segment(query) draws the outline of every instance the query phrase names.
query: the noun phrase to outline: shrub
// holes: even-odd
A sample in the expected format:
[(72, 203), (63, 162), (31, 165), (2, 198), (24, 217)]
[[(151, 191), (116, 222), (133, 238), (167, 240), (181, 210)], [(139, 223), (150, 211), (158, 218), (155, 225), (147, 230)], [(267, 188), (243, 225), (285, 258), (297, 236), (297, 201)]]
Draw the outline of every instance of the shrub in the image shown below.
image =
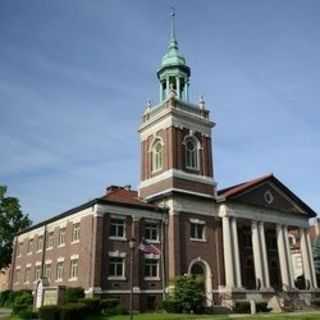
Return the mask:
[(234, 308), (234, 312), (239, 313), (249, 313), (251, 312), (250, 307), (250, 303), (247, 301), (243, 301), (245, 302), (238, 302), (236, 303)]
[(104, 314), (109, 316), (112, 315), (123, 315), (128, 314), (128, 313), (127, 309), (123, 306), (119, 304), (115, 306), (115, 307), (107, 309), (104, 310)]
[(70, 287), (68, 288), (66, 288), (64, 295), (64, 303), (67, 303), (76, 302), (80, 299), (85, 297), (84, 290), (82, 287), (73, 287), (75, 288)]
[(179, 308), (179, 307), (176, 300), (175, 299), (171, 297), (166, 299), (161, 302), (161, 309), (164, 309), (166, 312), (171, 313), (179, 313), (182, 311)]
[(86, 305), (85, 304), (77, 303), (68, 303), (70, 304), (63, 305), (61, 308), (60, 316), (60, 320), (81, 320), (85, 319), (88, 314), (88, 310)]
[(17, 315), (20, 315), (22, 312), (30, 309), (30, 305), (32, 309), (33, 302), (33, 298), (31, 293), (27, 291), (22, 291), (17, 294), (14, 300), (13, 308), (13, 313)]
[(101, 310), (100, 299), (96, 298), (85, 298), (83, 299), (79, 299), (78, 302), (82, 304), (86, 305), (88, 313), (92, 314), (96, 314), (100, 313)]
[(271, 308), (268, 308), (268, 304), (265, 302), (259, 302), (257, 303), (256, 304), (256, 312), (270, 312), (271, 310)]
[(29, 306), (29, 308), (22, 310), (18, 315), (20, 319), (27, 320), (34, 319), (38, 318), (38, 313), (33, 311), (32, 309), (33, 308)]
[(2, 291), (0, 294), (0, 307), (6, 306), (8, 300), (11, 293), (11, 291), (9, 290), (4, 290), (6, 291)]
[(60, 310), (61, 309), (59, 306), (53, 305), (48, 305), (46, 306), (40, 307), (38, 311), (39, 315), (39, 318), (42, 320), (59, 320)]
[(115, 308), (118, 304), (119, 306), (119, 300), (117, 299), (111, 298), (108, 298), (100, 300), (100, 306), (102, 310)]
[(177, 278), (176, 280), (174, 294), (174, 300), (176, 301), (178, 308), (180, 312), (191, 313), (189, 312), (199, 313), (203, 312), (204, 307), (203, 302), (203, 278), (201, 277), (192, 275), (192, 276), (186, 275), (188, 276), (182, 276)]

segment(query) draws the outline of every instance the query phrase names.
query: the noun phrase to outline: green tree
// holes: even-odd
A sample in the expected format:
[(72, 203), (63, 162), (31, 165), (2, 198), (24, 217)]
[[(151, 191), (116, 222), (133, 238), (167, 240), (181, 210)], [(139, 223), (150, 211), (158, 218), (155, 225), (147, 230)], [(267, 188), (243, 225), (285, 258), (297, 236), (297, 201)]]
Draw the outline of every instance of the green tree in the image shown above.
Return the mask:
[(18, 199), (14, 197), (10, 197), (6, 196), (7, 188), (6, 186), (0, 186), (0, 270), (6, 267), (10, 264), (11, 260), (13, 239), (16, 233), (30, 226), (32, 222), (29, 218), (27, 214), (23, 214), (20, 204)]

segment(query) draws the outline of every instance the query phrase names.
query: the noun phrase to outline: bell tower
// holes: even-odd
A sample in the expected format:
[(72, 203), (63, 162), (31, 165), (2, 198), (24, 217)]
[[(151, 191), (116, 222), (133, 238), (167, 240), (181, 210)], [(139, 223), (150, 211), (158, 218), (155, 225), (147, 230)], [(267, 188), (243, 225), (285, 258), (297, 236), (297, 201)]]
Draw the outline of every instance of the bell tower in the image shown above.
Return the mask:
[(141, 180), (139, 188), (139, 195), (148, 201), (157, 200), (172, 193), (181, 193), (210, 198), (214, 197), (215, 191), (212, 150), (212, 129), (215, 124), (211, 121), (203, 97), (197, 104), (189, 103), (189, 81), (191, 72), (190, 67), (186, 64), (186, 60), (179, 51), (175, 33), (175, 14), (172, 12), (170, 37), (167, 51), (163, 57), (157, 73), (160, 84), (160, 102), (156, 106), (150, 103), (146, 106), (138, 132), (140, 136), (141, 148)]

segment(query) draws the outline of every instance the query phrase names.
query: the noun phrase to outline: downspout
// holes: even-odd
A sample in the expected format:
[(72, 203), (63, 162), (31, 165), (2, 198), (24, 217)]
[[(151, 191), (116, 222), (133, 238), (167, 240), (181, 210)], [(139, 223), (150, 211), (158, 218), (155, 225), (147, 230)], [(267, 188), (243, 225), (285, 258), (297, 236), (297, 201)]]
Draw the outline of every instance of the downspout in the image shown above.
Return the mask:
[(160, 249), (161, 255), (160, 259), (161, 265), (161, 271), (162, 289), (162, 296), (163, 300), (165, 299), (166, 295), (165, 290), (166, 286), (165, 267), (165, 235), (164, 228), (165, 222), (163, 218), (161, 221), (161, 234)]
[(43, 237), (42, 252), (41, 269), (41, 278), (42, 280), (44, 276), (44, 272), (45, 256), (46, 245), (47, 237), (47, 225), (44, 225), (44, 233)]

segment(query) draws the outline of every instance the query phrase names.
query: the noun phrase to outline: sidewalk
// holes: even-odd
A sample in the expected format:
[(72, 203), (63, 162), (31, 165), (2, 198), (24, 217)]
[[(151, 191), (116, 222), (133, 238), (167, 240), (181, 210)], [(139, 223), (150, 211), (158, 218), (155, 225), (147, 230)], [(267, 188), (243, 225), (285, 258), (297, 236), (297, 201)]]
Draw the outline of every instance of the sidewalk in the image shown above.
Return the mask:
[(2, 319), (10, 316), (11, 312), (11, 309), (5, 308), (0, 308), (0, 319)]

